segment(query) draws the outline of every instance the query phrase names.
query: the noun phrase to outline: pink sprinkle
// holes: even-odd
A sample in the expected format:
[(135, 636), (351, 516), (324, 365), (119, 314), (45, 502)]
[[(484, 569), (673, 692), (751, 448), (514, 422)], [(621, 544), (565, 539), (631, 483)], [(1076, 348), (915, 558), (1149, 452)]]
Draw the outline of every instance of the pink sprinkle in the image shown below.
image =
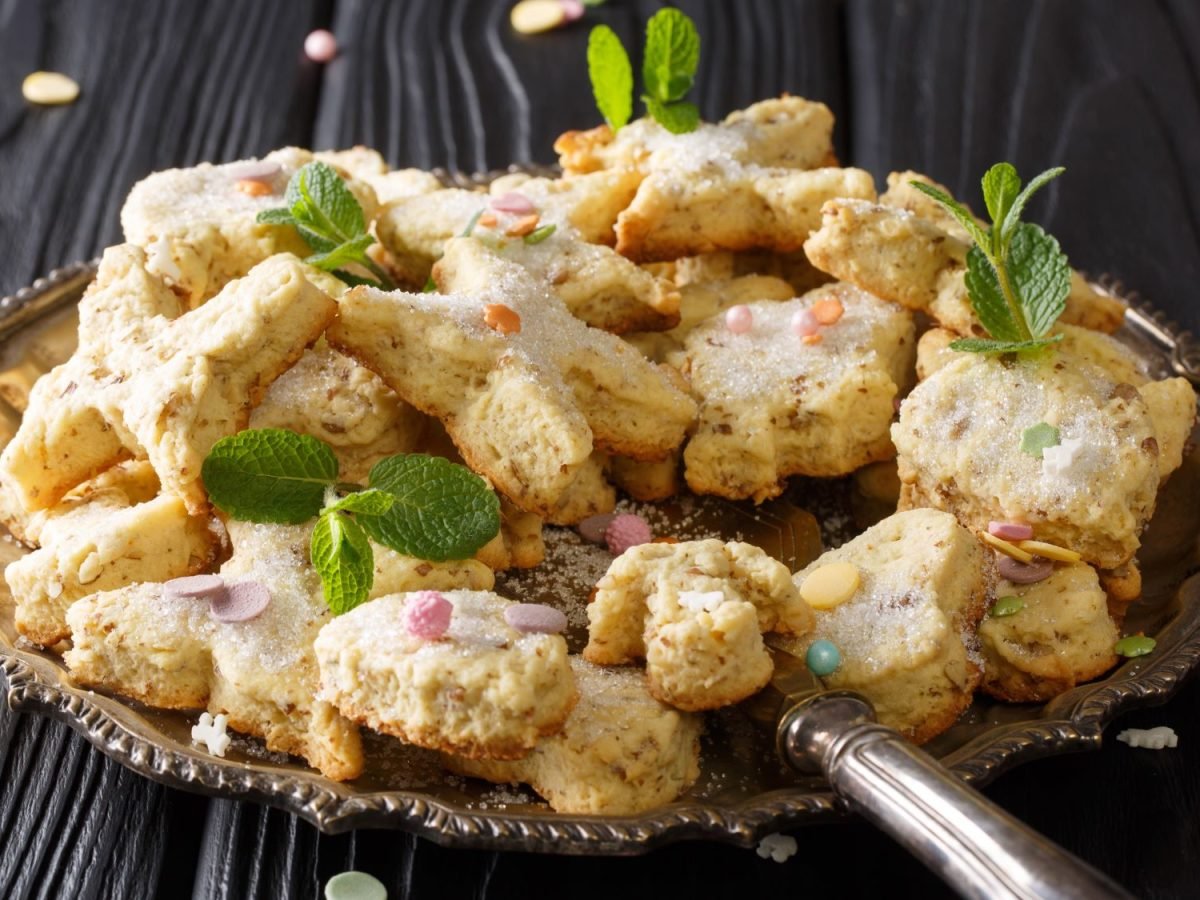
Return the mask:
[(328, 63), (336, 57), (338, 50), (336, 38), (330, 31), (323, 29), (313, 30), (304, 40), (304, 54), (311, 60), (318, 63)]
[(797, 311), (792, 317), (791, 322), (791, 328), (796, 335), (802, 337), (807, 337), (816, 334), (820, 328), (820, 324), (815, 315), (808, 309)]
[(1001, 577), (1015, 584), (1030, 584), (1042, 581), (1049, 577), (1053, 573), (1054, 566), (1052, 560), (1038, 559), (1029, 564), (1022, 563), (1005, 555), (998, 555), (998, 570)]
[(564, 19), (566, 23), (572, 22), (582, 18), (585, 12), (585, 8), (583, 4), (580, 0), (558, 0), (563, 11)]
[(567, 618), (561, 611), (551, 606), (540, 604), (513, 604), (505, 608), (504, 615), (506, 623), (518, 632), (527, 633), (559, 634), (566, 630)]
[(989, 521), (988, 531), (991, 535), (1010, 541), (1030, 540), (1033, 536), (1033, 528), (1025, 523)]
[(649, 543), (652, 539), (652, 532), (647, 522), (641, 517), (635, 514), (621, 514), (614, 517), (606, 529), (605, 538), (609, 550), (614, 556), (618, 556), (630, 548), (642, 544)]
[(224, 580), (218, 575), (212, 574), (202, 574), (173, 579), (164, 583), (164, 593), (167, 597), (197, 599), (209, 599), (222, 593), (225, 586)]
[(263, 612), (269, 604), (271, 598), (269, 589), (262, 583), (250, 580), (229, 584), (221, 594), (211, 599), (210, 614), (218, 621), (228, 623), (248, 621), (255, 618)]
[(268, 183), (281, 173), (282, 168), (279, 163), (267, 160), (260, 160), (256, 161), (249, 161), (233, 164), (227, 170), (229, 176), (236, 181), (252, 181)]
[(613, 513), (608, 513), (590, 516), (581, 521), (577, 527), (579, 534), (587, 541), (598, 544), (605, 543), (606, 539), (605, 535), (608, 527), (615, 517)]
[(725, 315), (725, 323), (729, 331), (739, 335), (750, 331), (753, 325), (753, 313), (746, 305), (736, 305), (728, 310)]
[(527, 215), (537, 211), (537, 207), (523, 194), (516, 192), (509, 192), (496, 197), (491, 200), (491, 207), (497, 211), (519, 215)]
[(419, 591), (407, 601), (404, 610), (404, 621), (409, 634), (415, 637), (428, 640), (435, 640), (442, 637), (448, 630), (453, 612), (453, 604), (437, 591)]

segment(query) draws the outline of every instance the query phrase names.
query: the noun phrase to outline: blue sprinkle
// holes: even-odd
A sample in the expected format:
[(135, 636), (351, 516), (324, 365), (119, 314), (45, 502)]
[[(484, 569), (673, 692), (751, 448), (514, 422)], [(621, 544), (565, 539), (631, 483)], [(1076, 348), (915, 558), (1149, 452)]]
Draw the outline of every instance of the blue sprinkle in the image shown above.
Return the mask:
[(823, 677), (831, 674), (840, 666), (841, 658), (838, 648), (831, 642), (827, 640), (816, 640), (810, 646), (806, 655), (806, 662), (809, 669), (818, 677)]

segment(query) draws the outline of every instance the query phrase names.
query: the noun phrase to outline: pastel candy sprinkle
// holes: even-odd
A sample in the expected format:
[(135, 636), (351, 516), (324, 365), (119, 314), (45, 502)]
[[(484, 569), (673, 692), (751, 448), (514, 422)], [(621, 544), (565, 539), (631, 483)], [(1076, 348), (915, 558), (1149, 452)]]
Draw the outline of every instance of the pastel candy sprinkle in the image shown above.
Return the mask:
[(757, 855), (764, 859), (770, 858), (777, 863), (782, 863), (798, 852), (798, 842), (794, 837), (777, 833), (767, 835), (761, 839), (756, 849)]
[(347, 871), (334, 876), (325, 884), (324, 897), (328, 900), (387, 900), (387, 892), (385, 886), (376, 878), (364, 872), (356, 871)]
[(997, 559), (997, 568), (1001, 577), (1014, 584), (1030, 584), (1042, 581), (1049, 577), (1053, 572), (1054, 566), (1051, 561), (1043, 559), (1036, 559), (1031, 563), (1023, 563), (1008, 556), (1001, 555)]
[(442, 637), (449, 627), (453, 612), (453, 604), (440, 593), (435, 591), (419, 591), (408, 600), (404, 609), (404, 625), (411, 636), (427, 640), (435, 640)]
[(518, 632), (529, 633), (559, 634), (566, 630), (568, 622), (565, 614), (556, 608), (542, 604), (522, 604), (509, 605), (504, 612), (504, 619), (509, 626)]
[(1042, 541), (1022, 540), (1017, 546), (1022, 550), (1037, 556), (1056, 561), (1071, 563), (1079, 562), (1082, 558), (1078, 552)]
[(1119, 640), (1116, 644), (1114, 650), (1118, 655), (1129, 658), (1146, 655), (1152, 652), (1156, 646), (1156, 639), (1142, 635), (1130, 635)]
[(1061, 441), (1058, 445), (1045, 448), (1042, 453), (1043, 476), (1051, 477), (1065, 475), (1070, 471), (1078, 454), (1082, 448), (1082, 439), (1067, 438)]
[(835, 608), (848, 600), (857, 592), (861, 582), (860, 572), (853, 564), (845, 562), (834, 562), (814, 568), (805, 578), (798, 589), (802, 598), (811, 608), (819, 610), (827, 610)]
[(1126, 729), (1117, 734), (1117, 740), (1126, 744), (1133, 748), (1160, 749), (1178, 747), (1178, 736), (1170, 726), (1158, 726), (1150, 729)]
[(979, 537), (984, 542), (1000, 553), (1021, 563), (1030, 564), (1034, 561), (1034, 555), (1028, 551), (1022, 549), (1017, 545), (998, 537), (988, 532), (980, 532)]
[(204, 744), (213, 756), (223, 757), (231, 742), (226, 730), (228, 717), (223, 713), (219, 714), (214, 718), (209, 712), (201, 713), (198, 723), (191, 730), (191, 739), (193, 743)]
[(793, 315), (790, 323), (792, 331), (799, 337), (807, 337), (815, 335), (820, 328), (820, 324), (816, 317), (811, 310), (804, 309), (797, 312)]
[(210, 612), (213, 618), (221, 622), (230, 623), (248, 621), (260, 615), (269, 605), (271, 597), (270, 592), (266, 585), (254, 580), (246, 580), (227, 585), (224, 590), (211, 598)]
[(338, 50), (336, 38), (331, 32), (325, 29), (318, 29), (313, 31), (304, 39), (304, 54), (311, 60), (318, 63), (328, 63), (336, 57)]
[(559, 0), (522, 0), (513, 7), (510, 16), (510, 21), (515, 31), (524, 34), (534, 34), (544, 32), (563, 25), (567, 20), (567, 15)]
[(841, 660), (840, 652), (834, 644), (827, 640), (822, 639), (812, 642), (806, 654), (806, 663), (811, 672), (818, 677), (823, 677), (831, 674), (840, 666)]
[(238, 181), (249, 181), (268, 182), (272, 180), (282, 172), (282, 168), (279, 163), (268, 160), (252, 160), (233, 164), (228, 167), (228, 175)]
[(1007, 522), (989, 521), (988, 532), (993, 535), (1007, 541), (1018, 541), (1027, 540), (1033, 537), (1033, 528), (1027, 524), (1015, 522)]
[(692, 612), (697, 613), (703, 611), (711, 613), (725, 601), (725, 594), (721, 591), (682, 591), (678, 596), (678, 602), (680, 606)]
[(581, 521), (577, 527), (579, 534), (587, 541), (598, 544), (605, 543), (607, 528), (616, 516), (611, 513), (590, 516)]
[(225, 584), (221, 576), (213, 574), (201, 574), (173, 579), (164, 583), (164, 593), (167, 597), (182, 598), (208, 599), (223, 592)]
[(1007, 617), (1015, 614), (1026, 607), (1026, 603), (1019, 597), (1014, 595), (1010, 595), (998, 599), (989, 610), (988, 614), (993, 617)]
[(741, 334), (749, 332), (753, 325), (753, 315), (749, 307), (742, 305), (737, 305), (727, 310), (725, 317), (725, 324), (729, 331), (736, 334)]
[(844, 313), (844, 307), (840, 300), (832, 298), (826, 298), (816, 302), (812, 308), (812, 313), (815, 319), (822, 325), (831, 325), (840, 320)]
[(1023, 430), (1020, 445), (1021, 452), (1041, 459), (1046, 448), (1056, 446), (1059, 442), (1059, 430), (1045, 422), (1040, 422)]
[(635, 514), (626, 513), (615, 516), (606, 529), (605, 538), (609, 551), (617, 557), (632, 547), (650, 542), (653, 536), (650, 526), (643, 518)]
[(564, 16), (567, 23), (575, 21), (583, 17), (585, 10), (584, 4), (578, 0), (558, 0), (563, 9)]
[(79, 85), (72, 79), (62, 73), (43, 71), (36, 71), (27, 76), (22, 83), (22, 94), (27, 101), (40, 105), (61, 105), (73, 102), (80, 93)]
[(537, 208), (529, 198), (518, 192), (508, 192), (492, 198), (490, 206), (496, 211), (519, 215), (528, 215), (536, 212)]

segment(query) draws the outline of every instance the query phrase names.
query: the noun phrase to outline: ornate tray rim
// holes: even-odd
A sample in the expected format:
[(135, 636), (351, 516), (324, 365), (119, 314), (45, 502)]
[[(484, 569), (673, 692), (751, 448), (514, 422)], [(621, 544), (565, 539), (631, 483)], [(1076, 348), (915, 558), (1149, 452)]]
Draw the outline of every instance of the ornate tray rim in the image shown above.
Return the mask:
[[(766, 833), (847, 817), (848, 813), (832, 792), (784, 788), (761, 794), (730, 810), (717, 809), (698, 801), (680, 802), (633, 817), (463, 810), (408, 789), (363, 794), (316, 774), (219, 760), (157, 744), (129, 718), (121, 720), (122, 702), (64, 682), (61, 669), (42, 655), (25, 650), (0, 635), (0, 666), (8, 707), (61, 719), (107, 756), (138, 773), (169, 786), (217, 797), (256, 800), (298, 815), (327, 834), (363, 827), (403, 828), (444, 845), (501, 850), (631, 856), (680, 839), (715, 839), (750, 848)], [(1105, 679), (1069, 691), (1044, 706), (1039, 720), (997, 725), (941, 760), (967, 783), (980, 787), (1017, 765), (1036, 758), (1099, 748), (1105, 726), (1128, 708), (1165, 704), (1200, 661), (1200, 576), (1193, 575), (1179, 589), (1193, 597), (1159, 634), (1161, 651), (1147, 658), (1131, 660)], [(38, 317), (64, 306), (73, 291), (90, 281), (99, 263), (95, 259), (64, 266), (0, 301), (0, 341)], [(1159, 347), (1173, 372), (1200, 384), (1200, 342), (1113, 279), (1100, 279), (1100, 286), (1130, 302), (1128, 323), (1135, 332)], [(445, 183), (468, 187), (482, 185), (503, 173), (468, 174), (437, 172)], [(508, 172), (541, 173), (538, 167), (513, 167)]]

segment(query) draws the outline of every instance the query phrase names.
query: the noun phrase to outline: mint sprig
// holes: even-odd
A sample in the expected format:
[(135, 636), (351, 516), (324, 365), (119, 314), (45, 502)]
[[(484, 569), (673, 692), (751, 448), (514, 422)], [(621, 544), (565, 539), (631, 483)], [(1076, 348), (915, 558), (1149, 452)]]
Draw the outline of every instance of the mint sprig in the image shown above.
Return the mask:
[[(396, 287), (387, 274), (365, 252), (376, 240), (368, 233), (363, 211), (357, 200), (333, 167), (316, 160), (299, 168), (290, 178), (284, 197), (286, 207), (261, 211), (256, 218), (259, 223), (294, 227), (315, 253), (304, 260), (309, 264), (332, 273), (349, 285), (366, 284), (392, 291)], [(345, 266), (358, 265), (375, 276), (375, 281), (347, 271)]]
[[(674, 8), (662, 8), (648, 20), (644, 45), (642, 78), (645, 91), (642, 97), (649, 115), (667, 130), (677, 134), (693, 131), (699, 126), (699, 110), (684, 98), (693, 86), (699, 59), (700, 41), (695, 25), (687, 15)], [(598, 108), (614, 133), (627, 123), (632, 113), (633, 75), (628, 53), (617, 35), (608, 26), (598, 25), (590, 32), (587, 53), (589, 76)]]
[(321, 579), (325, 600), (336, 615), (365, 602), (373, 582), (374, 562), (369, 538), (404, 555), (434, 561), (469, 558), (500, 531), (499, 501), (485, 481), (466, 468), (442, 458), (418, 454), (398, 455), (381, 460), (370, 472), (368, 488), (337, 482), (338, 462), (330, 447), (315, 438), (280, 429), (247, 430), (217, 441), (202, 466), (202, 478), (213, 504), (236, 520), (296, 525), (317, 517), (310, 544), (310, 558)]
[(1070, 289), (1071, 269), (1057, 241), (1036, 224), (1020, 221), (1020, 216), (1034, 192), (1066, 170), (1059, 166), (1041, 173), (1023, 188), (1015, 167), (1006, 162), (993, 165), (982, 179), (983, 196), (993, 224), (981, 227), (967, 208), (940, 190), (917, 180), (909, 184), (939, 202), (965, 228), (974, 243), (967, 254), (966, 288), (971, 305), (991, 340), (967, 339), (952, 341), (951, 349), (987, 353), (1019, 353), (1039, 350), (1062, 339), (1062, 335), (1047, 335), (1064, 310)]

